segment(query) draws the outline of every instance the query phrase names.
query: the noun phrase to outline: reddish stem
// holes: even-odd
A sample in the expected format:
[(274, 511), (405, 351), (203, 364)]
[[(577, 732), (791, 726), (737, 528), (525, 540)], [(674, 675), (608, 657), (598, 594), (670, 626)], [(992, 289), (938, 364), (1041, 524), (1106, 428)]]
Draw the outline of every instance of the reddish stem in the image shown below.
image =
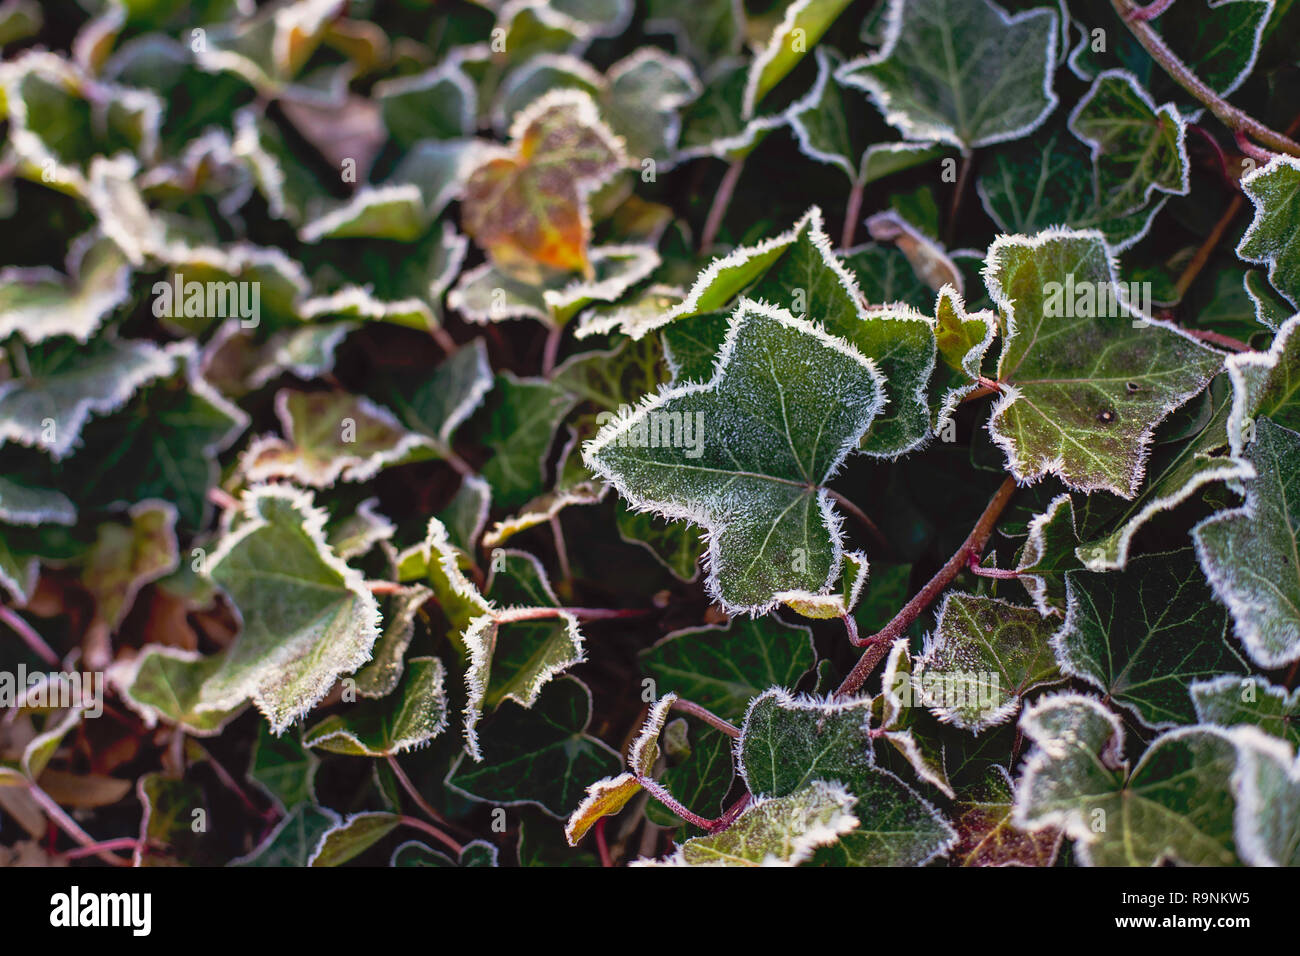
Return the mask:
[(52, 667), (57, 668), (60, 662), (58, 656), (30, 624), (15, 611), (6, 605), (0, 605), (0, 619), (16, 632), (31, 651)]
[(729, 722), (696, 703), (682, 698), (676, 698), (669, 708), (695, 717), (699, 719), (732, 738), (737, 740), (740, 736), (740, 730)]
[(846, 204), (845, 217), (840, 244), (842, 250), (846, 250), (851, 247), (856, 231), (861, 212), (865, 183), (858, 181), (854, 181)]
[(605, 830), (608, 817), (602, 817), (596, 822), (595, 829), (595, 834), (598, 851), (602, 867), (609, 868), (614, 867), (614, 863), (610, 854)]
[(893, 641), (901, 635), (940, 594), (967, 564), (971, 555), (982, 555), (998, 519), (1009, 502), (1016, 489), (1014, 478), (1007, 476), (999, 487), (967, 538), (943, 567), (932, 578), (884, 628), (867, 640), (868, 646), (852, 670), (837, 690), (835, 696), (844, 697), (857, 692), (875, 667), (886, 654)]

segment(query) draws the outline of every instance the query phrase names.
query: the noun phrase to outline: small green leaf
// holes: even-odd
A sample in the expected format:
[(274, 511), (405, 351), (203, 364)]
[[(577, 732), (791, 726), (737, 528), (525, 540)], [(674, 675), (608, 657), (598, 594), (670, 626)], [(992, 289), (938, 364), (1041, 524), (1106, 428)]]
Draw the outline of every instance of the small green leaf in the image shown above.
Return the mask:
[(1198, 721), (1223, 727), (1247, 724), (1256, 726), (1273, 736), (1287, 740), (1294, 746), (1300, 746), (1300, 689), (1289, 693), (1286, 689), (1271, 684), (1262, 677), (1228, 674), (1213, 679), (1194, 683), (1190, 689)]
[(444, 669), (441, 661), (430, 656), (407, 659), (405, 672), (394, 694), (379, 700), (361, 701), (348, 706), (343, 712), (329, 716), (306, 731), (303, 737), (303, 745), (346, 755), (374, 757), (386, 757), (424, 746), (447, 727), (448, 708), (444, 687)]

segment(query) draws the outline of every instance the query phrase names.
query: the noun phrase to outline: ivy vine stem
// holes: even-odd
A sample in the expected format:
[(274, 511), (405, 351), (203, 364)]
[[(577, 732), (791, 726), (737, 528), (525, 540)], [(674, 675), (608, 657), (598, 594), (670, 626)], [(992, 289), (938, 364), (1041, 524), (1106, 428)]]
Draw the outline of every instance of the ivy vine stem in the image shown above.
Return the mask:
[(683, 805), (657, 781), (650, 777), (638, 774), (637, 781), (647, 793), (683, 820), (700, 829), (708, 831), (717, 822), (706, 819), (688, 809)]
[(996, 523), (1010, 501), (1017, 487), (1013, 477), (1007, 476), (992, 497), (967, 538), (943, 567), (931, 579), (895, 616), (884, 628), (867, 640), (868, 645), (851, 671), (834, 694), (844, 698), (857, 692), (894, 642), (943, 591), (974, 556), (982, 555)]
[(59, 664), (59, 659), (56, 653), (32, 626), (16, 612), (6, 605), (0, 605), (0, 619), (12, 629), (23, 641), (31, 651), (42, 659), (47, 664), (56, 668)]
[(400, 823), (422, 831), (440, 842), (455, 853), (458, 859), (463, 851), (463, 846), (450, 836), (425, 821), (415, 817), (404, 815), (398, 818)]
[(648, 609), (623, 609), (556, 607), (524, 607), (520, 608), (509, 608), (495, 612), (494, 619), (497, 624), (552, 618), (567, 613), (584, 620), (614, 619), (643, 616), (652, 612)]
[[(33, 781), (28, 784), (28, 792), (45, 813), (46, 817), (75, 842), (84, 848), (94, 847), (98, 842), (81, 828), (59, 805), (59, 804)], [(104, 862), (117, 867), (131, 866), (129, 862), (104, 849), (90, 851), (98, 858)]]
[(715, 241), (736, 186), (744, 167), (744, 156), (732, 161), (722, 179), (713, 200), (701, 235), (700, 252), (705, 255), (710, 252)]
[(1138, 7), (1130, 0), (1111, 0), (1112, 5), (1120, 19), (1153, 59), (1159, 63), (1170, 77), (1210, 110), (1221, 122), (1236, 134), (1242, 134), (1273, 151), (1300, 158), (1300, 143), (1269, 127), (1227, 102), (1192, 71), (1167, 45), (1163, 39), (1146, 20), (1134, 18), (1133, 13)]
[(442, 826), (454, 829), (454, 825), (432, 807), (422, 796), (402, 768), (394, 755), (390, 754), (385, 759), (399, 784), (421, 811), (427, 815), (430, 819)]
[(851, 247), (856, 231), (864, 195), (865, 183), (856, 179), (852, 185), (846, 205), (845, 216), (840, 243), (841, 250), (846, 250)]
[(714, 714), (706, 708), (694, 702), (681, 698), (677, 698), (670, 704), (670, 709), (695, 717), (734, 739), (738, 739), (741, 735), (740, 730), (728, 721)]

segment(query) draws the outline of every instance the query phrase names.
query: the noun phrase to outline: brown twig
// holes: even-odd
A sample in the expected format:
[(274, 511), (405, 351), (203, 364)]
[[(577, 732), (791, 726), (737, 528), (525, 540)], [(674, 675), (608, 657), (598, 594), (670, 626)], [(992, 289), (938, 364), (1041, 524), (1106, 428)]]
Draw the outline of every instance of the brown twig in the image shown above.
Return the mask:
[(6, 605), (0, 605), (0, 619), (12, 629), (23, 641), (31, 651), (52, 667), (57, 668), (60, 662), (58, 656), (48, 644), (31, 625), (16, 612)]
[(865, 183), (855, 180), (850, 191), (845, 210), (845, 216), (840, 243), (841, 250), (846, 250), (851, 247), (856, 231), (860, 216), (864, 193)]
[(973, 161), (973, 154), (964, 150), (960, 163), (958, 177), (950, 203), (944, 235), (944, 245), (950, 249), (955, 239), (956, 226), (961, 207), (970, 177), (970, 172)]
[(893, 551), (889, 542), (879, 528), (863, 510), (840, 492), (827, 488), (828, 493), (842, 508), (856, 519), (863, 527), (871, 538), (874, 546), (884, 551)]
[(1015, 480), (1009, 476), (1003, 481), (966, 539), (949, 560), (913, 598), (895, 616), (884, 628), (867, 640), (868, 646), (836, 692), (837, 697), (848, 696), (858, 691), (892, 644), (942, 592), (968, 563), (972, 555), (982, 555), (996, 523), (1016, 490)]

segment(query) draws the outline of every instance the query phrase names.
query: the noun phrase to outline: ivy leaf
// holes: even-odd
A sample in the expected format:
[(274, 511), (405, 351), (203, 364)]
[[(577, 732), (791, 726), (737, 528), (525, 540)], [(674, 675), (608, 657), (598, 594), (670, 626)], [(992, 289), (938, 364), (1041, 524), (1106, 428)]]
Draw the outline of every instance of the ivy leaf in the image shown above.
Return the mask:
[(419, 841), (407, 841), (395, 849), (388, 864), (393, 867), (471, 867), (478, 868), (499, 866), (499, 852), (496, 846), (482, 840), (474, 840), (464, 845), (457, 861), (453, 862), (446, 854), (434, 850)]
[(740, 720), (751, 700), (770, 687), (794, 688), (816, 661), (811, 632), (807, 627), (786, 625), (771, 615), (754, 619), (735, 618), (722, 627), (689, 628), (670, 633), (640, 654), (642, 668), (654, 678), (658, 694), (674, 692), (729, 720)]
[(716, 61), (720, 56), (739, 54), (745, 24), (743, 10), (732, 0), (648, 0), (646, 30), (652, 33), (672, 33), (677, 49), (686, 51), (697, 63), (708, 64)]
[(1158, 107), (1132, 75), (1122, 70), (1111, 70), (1100, 74), (1069, 116), (1069, 129), (1091, 148), (1097, 196), (1108, 196), (1108, 203), (1122, 210), (1121, 215), (1146, 206), (1153, 191), (1185, 196), (1190, 190), (1190, 168), (1185, 145), (1185, 124), (1172, 103)]
[[(416, 615), (431, 596), (429, 589), (419, 585), (403, 588), (390, 595), (384, 603), (384, 621), (383, 630), (375, 646), (371, 660), (355, 674), (356, 690), (362, 697), (376, 698), (386, 697), (395, 690), (404, 671), (406, 651), (414, 636)], [(346, 559), (336, 546), (334, 551)]]
[(1296, 238), (1300, 229), (1300, 160), (1278, 154), (1268, 164), (1241, 178), (1241, 187), (1254, 204), (1254, 218), (1237, 246), (1237, 254), (1246, 261), (1268, 266), (1268, 278), (1274, 288), (1285, 296), (1293, 306), (1300, 306), (1300, 241)]
[(848, 91), (834, 76), (842, 60), (834, 51), (823, 45), (814, 50), (819, 73), (813, 87), (789, 110), (789, 121), (802, 151), (812, 159), (835, 166), (843, 171), (852, 184), (860, 186), (938, 158), (943, 150), (934, 144), (898, 142), (871, 143), (867, 132), (850, 111), (849, 95), (861, 100), (857, 93)]
[(167, 502), (152, 500), (133, 504), (127, 512), (129, 524), (105, 523), (100, 525), (95, 542), (86, 554), (81, 574), (82, 583), (96, 600), (97, 614), (113, 632), (117, 630), (145, 585), (177, 569), (179, 558), (175, 529), (177, 514), (175, 507)]
[[(706, 562), (708, 591), (729, 613), (765, 611), (791, 590), (825, 594), (839, 571), (841, 552), (839, 528), (824, 484), (858, 443), (882, 405), (881, 377), (873, 362), (851, 346), (785, 311), (745, 301), (734, 314), (711, 382), (674, 386), (604, 427), (584, 448), (584, 463), (641, 510), (655, 510), (667, 517), (687, 519), (711, 531)], [(673, 447), (641, 440), (653, 421), (657, 433), (662, 421), (677, 429)], [(694, 437), (688, 446), (683, 440), (687, 421)], [(806, 436), (819, 436), (808, 449)]]
[(422, 435), (407, 431), (390, 411), (365, 398), (341, 391), (305, 392), (283, 389), (276, 394), (275, 407), (285, 438), (266, 436), (251, 443), (240, 465), (249, 481), (256, 482), (286, 478), (311, 487), (326, 488), (338, 481), (364, 482), (387, 466), (428, 456), (429, 441)]
[(425, 377), (414, 389), (392, 388), (389, 402), (409, 427), (431, 439), (438, 453), (444, 457), (450, 456), (453, 433), (482, 403), (493, 384), (492, 370), (488, 362), (485, 343), (482, 339), (476, 339), (452, 353), (430, 376)]
[(728, 829), (715, 835), (692, 838), (681, 845), (673, 855), (661, 861), (638, 861), (639, 865), (697, 866), (796, 866), (810, 859), (817, 848), (833, 843), (859, 826), (859, 819), (852, 811), (858, 800), (841, 785), (817, 780), (806, 787), (785, 796), (755, 799)]
[(43, 450), (57, 461), (66, 457), (79, 445), (82, 428), (92, 415), (108, 413), (122, 406), (134, 392), (147, 383), (172, 373), (173, 357), (150, 342), (100, 338), (80, 349), (67, 340), (48, 342), (28, 351), (29, 373), (0, 384), (0, 444), (10, 441)]
[(948, 142), (966, 151), (1029, 134), (1056, 107), (1058, 100), (1052, 88), (1058, 28), (1057, 12), (1039, 7), (1010, 16), (990, 0), (890, 0), (884, 45), (878, 53), (846, 63), (836, 76), (843, 83), (866, 90), (887, 121), (911, 140)]
[(17, 333), (31, 345), (55, 336), (68, 335), (83, 343), (88, 341), (105, 318), (128, 299), (131, 270), (128, 262), (114, 243), (89, 232), (73, 243), (69, 250), (66, 276), (48, 268), (25, 268), (11, 267), (0, 270), (0, 340)]
[(162, 704), (219, 723), (205, 728), (210, 732), (250, 697), (278, 735), (312, 708), (343, 674), (352, 673), (368, 659), (379, 632), (379, 607), (359, 574), (331, 553), (322, 533), (327, 513), (315, 506), (310, 494), (277, 485), (251, 488), (242, 498), (236, 524), (208, 559), (208, 573), (228, 594), (245, 622), (243, 631), (232, 646), (212, 657), (188, 659), (156, 649), (144, 652), (137, 661), (126, 692), (145, 716), (156, 719)]
[(1064, 573), (1083, 567), (1075, 553), (1078, 542), (1073, 502), (1069, 494), (1060, 494), (1051, 501), (1046, 511), (1034, 517), (1030, 522), (1028, 535), (1016, 569), (1018, 579), (1024, 586), (1039, 613), (1044, 616), (1053, 615), (1065, 616), (1068, 604)]
[[(868, 455), (893, 458), (920, 446), (930, 434), (926, 387), (935, 364), (934, 322), (913, 310), (896, 306), (867, 309), (850, 263), (835, 256), (823, 227), (821, 211), (815, 205), (788, 231), (752, 246), (737, 248), (702, 271), (683, 301), (647, 322), (628, 321), (622, 329), (635, 339), (662, 327), (676, 384), (691, 379), (703, 382), (709, 379), (728, 327), (717, 312), (731, 312), (745, 299), (776, 305), (844, 340), (875, 363), (883, 376), (886, 405), (861, 443)], [(689, 319), (688, 328), (679, 334), (673, 327)]]
[(235, 867), (306, 867), (324, 836), (340, 824), (341, 819), (334, 811), (305, 802), (292, 807), (267, 836), (251, 853), (231, 861), (229, 865)]
[(1194, 681), (1246, 669), (1226, 640), (1226, 612), (1213, 601), (1190, 548), (1171, 553), (1134, 558), (1122, 572), (1105, 574), (1076, 570), (1065, 574), (1069, 606), (1066, 621), (1053, 642), (1064, 672), (1100, 687), (1111, 701), (1134, 711), (1146, 725), (1162, 728), (1196, 721), (1189, 690)]
[(1016, 866), (1049, 867), (1054, 865), (1062, 840), (1062, 833), (1052, 828), (1027, 832), (1020, 831), (1012, 824), (1013, 802), (1013, 783), (1006, 769), (995, 764), (978, 783), (960, 794), (956, 804), (958, 814), (952, 822), (960, 838), (950, 853), (953, 861), (963, 866)]
[(274, 735), (265, 723), (259, 723), (250, 758), (247, 778), (255, 783), (273, 799), (282, 811), (291, 812), (302, 803), (316, 803), (315, 780), (320, 761), (318, 757), (304, 746), (297, 734)]
[(377, 700), (357, 702), (346, 712), (329, 716), (306, 731), (302, 739), (305, 746), (353, 756), (384, 757), (424, 746), (446, 728), (448, 706), (443, 686), (444, 670), (441, 660), (430, 657), (410, 658), (399, 686), (392, 696)]
[(1016, 788), (1013, 822), (1016, 827), (1036, 832), (1046, 827), (1058, 828), (1075, 841), (1076, 856), (1087, 866), (1155, 866), (1167, 861), (1185, 865), (1232, 865), (1236, 860), (1233, 835), (1234, 798), (1228, 783), (1237, 765), (1236, 747), (1222, 731), (1199, 726), (1173, 730), (1154, 740), (1133, 769), (1124, 758), (1124, 731), (1120, 720), (1092, 697), (1060, 693), (1040, 700), (1021, 715), (1020, 728), (1035, 745)]
[(248, 415), (217, 393), (199, 374), (197, 350), (177, 350), (175, 365), (184, 363), (185, 371), (149, 386), (118, 413), (90, 422), (83, 431), (82, 446), (65, 469), (68, 486), (83, 506), (107, 507), (123, 501), (134, 502), (155, 498), (176, 504), (180, 525), (193, 529), (203, 526), (212, 508), (206, 496), (218, 479), (217, 455), (231, 445), (248, 425)]
[(461, 209), (464, 231), (487, 251), (497, 265), (521, 278), (536, 276), (539, 267), (584, 272), (590, 270), (587, 253), (591, 227), (586, 206), (587, 194), (608, 180), (626, 161), (621, 143), (603, 123), (590, 96), (575, 90), (557, 90), (544, 96), (518, 115), (509, 133), (518, 154), (491, 159), (470, 175)]
[(1242, 456), (1254, 433), (1256, 417), (1267, 417), (1276, 425), (1295, 431), (1300, 430), (1300, 400), (1297, 396), (1296, 384), (1300, 376), (1300, 314), (1282, 323), (1267, 353), (1245, 352), (1230, 356), (1226, 363), (1228, 372), (1233, 384), (1233, 403), (1226, 425), (1229, 448), (1234, 456)]
[(1255, 421), (1255, 441), (1245, 449), (1257, 477), (1246, 484), (1245, 506), (1211, 516), (1192, 530), (1200, 563), (1219, 600), (1228, 606), (1236, 633), (1254, 663), (1267, 669), (1285, 666), (1300, 657), (1300, 574), (1295, 555), (1300, 532), (1300, 504), (1296, 500), (1300, 478), (1300, 436), (1262, 417)]
[(950, 592), (941, 606), (934, 633), (927, 640), (923, 655), (918, 660), (913, 679), (921, 701), (943, 721), (977, 734), (1012, 717), (1029, 691), (1061, 679), (1050, 643), (1055, 626), (1033, 608), (1021, 607), (996, 598)]
[(766, 40), (759, 48), (749, 69), (742, 106), (743, 114), (746, 118), (753, 118), (761, 101), (798, 63), (809, 49), (813, 47), (844, 9), (850, 4), (851, 0), (794, 0), (785, 7), (782, 17)]
[(585, 684), (567, 676), (554, 682), (530, 711), (513, 704), (504, 705), (483, 732), (483, 762), (469, 765), (460, 757), (446, 777), (447, 786), (473, 800), (504, 806), (533, 804), (555, 818), (563, 819), (570, 808), (578, 803), (586, 781), (616, 773), (622, 761), (614, 750), (586, 733), (591, 717), (591, 696)]
[(755, 698), (748, 710), (737, 749), (740, 773), (755, 796), (787, 796), (819, 780), (836, 781), (846, 786), (857, 800), (859, 826), (829, 853), (829, 861), (844, 865), (921, 865), (948, 850), (956, 835), (936, 809), (895, 776), (874, 765), (869, 738), (871, 699), (835, 701), (795, 698), (777, 687)]
[(401, 823), (401, 816), (392, 812), (368, 812), (354, 814), (342, 820), (325, 832), (313, 850), (307, 864), (312, 867), (332, 867), (339, 866), (358, 856), (393, 832)]
[(982, 164), (975, 185), (983, 207), (1003, 232), (1030, 235), (1055, 225), (1100, 230), (1114, 252), (1127, 250), (1147, 234), (1154, 219), (1167, 202), (1167, 195), (1160, 194), (1148, 205), (1126, 210), (1132, 194), (1101, 189), (1089, 148), (1068, 128), (1066, 119), (1046, 121), (1028, 140), (1005, 144), (991, 151)]
[(1202, 389), (1221, 365), (1220, 355), (1168, 324), (1144, 317), (1129, 304), (1134, 299), (1117, 284), (1114, 264), (1100, 232), (1051, 229), (1035, 237), (1001, 236), (990, 247), (983, 272), (989, 292), (1005, 320), (1007, 331), (998, 367), (998, 380), (1010, 386), (996, 405), (988, 427), (993, 440), (1006, 452), (1009, 470), (1020, 481), (1031, 481), (1056, 472), (1070, 488), (1082, 491), (1107, 490), (1129, 500), (1138, 492), (1154, 427), (1173, 410)]
[(435, 68), (416, 75), (383, 81), (375, 85), (373, 93), (382, 111), (383, 124), (392, 138), (403, 148), (409, 148), (418, 141), (432, 139), (441, 140), (472, 136), (475, 130), (477, 110), (477, 91), (459, 63), (448, 61)]
[(617, 506), (616, 520), (619, 536), (625, 541), (643, 546), (655, 559), (680, 580), (690, 582), (699, 576), (699, 563), (704, 551), (698, 531), (687, 522), (669, 522), (653, 514), (638, 512), (629, 508), (620, 500)]
[(476, 434), (495, 453), (481, 469), (481, 475), (492, 487), (494, 501), (503, 508), (516, 508), (543, 491), (546, 460), (556, 429), (575, 402), (567, 391), (558, 385), (543, 379), (520, 379), (507, 372), (497, 376), (493, 391), (484, 409), (486, 420)]
[(1257, 726), (1272, 736), (1288, 740), (1294, 746), (1300, 746), (1300, 689), (1289, 693), (1285, 688), (1272, 685), (1262, 677), (1229, 674), (1192, 684), (1190, 690), (1198, 721), (1223, 727), (1247, 724)]
[(582, 801), (569, 817), (565, 827), (565, 836), (569, 846), (576, 846), (600, 819), (620, 813), (630, 801), (640, 793), (643, 788), (633, 773), (624, 772), (616, 776), (603, 778), (590, 784)]
[(1232, 781), (1238, 794), (1236, 820), (1236, 841), (1243, 863), (1254, 866), (1300, 866), (1300, 760), (1296, 760), (1293, 746), (1251, 727), (1238, 729), (1235, 737), (1240, 747), (1240, 758)]
[[(1163, 442), (1157, 445), (1148, 464), (1148, 478), (1139, 495), (1099, 526), (1097, 530), (1114, 525), (1114, 530), (1077, 547), (1074, 553), (1089, 570), (1100, 571), (1122, 568), (1127, 563), (1133, 540), (1139, 531), (1163, 512), (1170, 510), (1193, 497), (1197, 491), (1213, 483), (1252, 478), (1255, 472), (1249, 461), (1229, 452), (1229, 428), (1234, 408), (1242, 401), (1234, 395), (1241, 387), (1228, 388), (1228, 374), (1215, 378), (1204, 394), (1209, 406), (1203, 426), (1188, 438)], [(1231, 370), (1234, 357), (1229, 357), (1228, 364)], [(1093, 535), (1080, 527), (1080, 534)]]

